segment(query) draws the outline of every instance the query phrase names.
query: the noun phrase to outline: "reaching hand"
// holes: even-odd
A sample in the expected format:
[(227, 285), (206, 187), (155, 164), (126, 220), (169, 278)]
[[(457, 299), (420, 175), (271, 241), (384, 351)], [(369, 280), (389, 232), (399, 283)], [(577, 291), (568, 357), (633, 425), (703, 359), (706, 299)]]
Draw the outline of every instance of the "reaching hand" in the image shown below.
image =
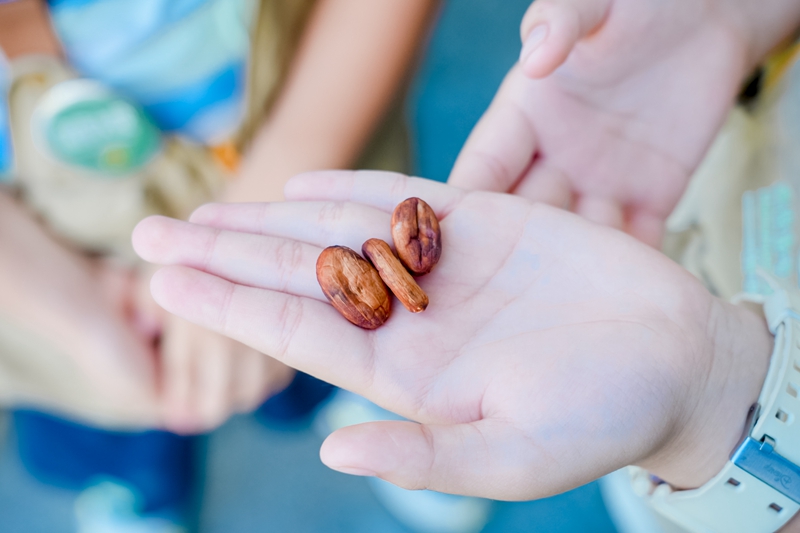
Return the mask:
[(161, 355), (163, 378), (165, 428), (181, 433), (198, 433), (211, 430), (222, 424), (234, 413), (252, 411), (270, 396), (284, 388), (293, 376), (292, 370), (274, 359), (264, 356), (253, 349), (218, 333), (207, 330), (173, 315), (169, 315), (166, 320)]
[[(144, 259), (169, 266), (156, 273), (151, 286), (155, 299), (170, 312), (233, 338), (301, 370), (358, 393), (415, 422), (379, 422), (346, 428), (333, 434), (323, 446), (322, 458), (329, 466), (349, 473), (377, 475), (401, 486), (506, 499), (535, 498), (567, 490), (629, 463), (640, 464), (679, 486), (699, 485), (718, 472), (740, 435), (749, 405), (756, 399), (766, 372), (771, 339), (762, 321), (746, 311), (713, 298), (692, 276), (657, 252), (616, 230), (599, 226), (567, 212), (505, 194), (463, 191), (441, 184), (389, 174), (336, 172), (305, 175), (288, 183), (286, 203), (209, 205), (197, 210), (189, 223), (158, 217), (144, 220), (134, 233), (134, 246)], [(395, 303), (391, 319), (376, 331), (361, 330), (344, 320), (325, 299), (315, 279), (315, 262), (323, 247), (339, 243), (357, 250), (368, 237), (390, 240), (390, 214), (396, 204), (409, 196), (423, 197), (439, 215), (444, 246), (440, 264), (418, 282), (430, 297), (429, 309), (417, 316)]]
[(744, 30), (721, 5), (726, 2), (686, 0), (538, 0), (533, 3), (522, 25), (524, 43), (520, 63), (511, 70), (492, 104), (468, 140), (452, 172), (449, 183), (465, 189), (509, 192), (570, 209), (590, 220), (624, 230), (652, 246), (660, 244), (665, 219), (673, 209), (731, 106), (750, 65)]
[(293, 376), (293, 371), (281, 363), (229, 338), (196, 325), (163, 311), (153, 300), (148, 288), (153, 271), (148, 269), (138, 280), (137, 311), (138, 329), (159, 339), (159, 353), (157, 370), (160, 386), (159, 400), (164, 418), (158, 424), (173, 432), (188, 434), (210, 431), (226, 421), (234, 413), (252, 411), (266, 399), (286, 386)]
[(156, 383), (156, 332), (144, 326), (136, 299), (136, 274), (129, 269), (105, 260), (88, 260), (76, 254), (49, 265), (56, 272), (70, 273), (70, 294), (52, 294), (53, 300), (72, 298), (71, 315), (63, 317), (57, 328), (46, 322), (35, 325), (29, 332), (19, 335), (24, 342), (10, 345), (11, 350), (19, 349), (25, 360), (14, 364), (15, 353), (8, 353), (0, 366), (0, 374), (8, 374), (11, 379), (6, 388), (0, 383), (0, 390), (8, 389), (11, 404), (30, 405), (55, 411), (95, 424), (124, 428), (154, 427), (160, 425), (162, 416)]

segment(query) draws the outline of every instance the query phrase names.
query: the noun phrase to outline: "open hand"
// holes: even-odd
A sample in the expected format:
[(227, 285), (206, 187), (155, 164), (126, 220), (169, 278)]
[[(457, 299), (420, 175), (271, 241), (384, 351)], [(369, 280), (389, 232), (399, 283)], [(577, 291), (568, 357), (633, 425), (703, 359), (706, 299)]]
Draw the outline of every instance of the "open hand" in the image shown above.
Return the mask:
[[(345, 428), (333, 434), (323, 446), (322, 459), (331, 467), (350, 473), (376, 475), (402, 486), (507, 499), (531, 499), (567, 490), (628, 464), (640, 464), (679, 486), (699, 485), (717, 473), (741, 433), (745, 417), (763, 382), (770, 351), (770, 337), (762, 321), (748, 312), (715, 299), (692, 276), (654, 250), (615, 230), (594, 224), (565, 211), (504, 194), (462, 191), (448, 186), (392, 174), (337, 172), (305, 175), (288, 183), (286, 203), (209, 205), (196, 210), (189, 223), (158, 217), (144, 220), (134, 233), (134, 246), (144, 259), (169, 266), (156, 273), (151, 286), (155, 299), (170, 312), (235, 339), (303, 371), (360, 394), (414, 422), (379, 422)], [(428, 275), (417, 279), (431, 299), (424, 314), (410, 314), (395, 302), (393, 316), (378, 330), (366, 331), (349, 324), (326, 301), (315, 279), (315, 260), (324, 246), (339, 244), (358, 249), (368, 237), (390, 240), (390, 216), (395, 205), (411, 195), (425, 199), (440, 216), (444, 247), (440, 264)]]

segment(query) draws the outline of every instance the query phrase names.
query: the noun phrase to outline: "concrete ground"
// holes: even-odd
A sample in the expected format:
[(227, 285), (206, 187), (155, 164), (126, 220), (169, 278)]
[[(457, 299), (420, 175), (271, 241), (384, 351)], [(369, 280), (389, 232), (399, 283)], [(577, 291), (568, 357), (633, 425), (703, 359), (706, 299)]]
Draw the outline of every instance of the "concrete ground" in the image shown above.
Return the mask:
[[(410, 533), (379, 504), (365, 480), (331, 472), (318, 461), (320, 438), (309, 428), (289, 432), (268, 429), (250, 417), (236, 417), (209, 437), (203, 504), (199, 528), (202, 533), (277, 532), (306, 533)], [(413, 87), (409, 118), (415, 135), (416, 175), (444, 181), (467, 135), (491, 99), (505, 72), (515, 62), (519, 47), (518, 24), (530, 0), (452, 0), (446, 3), (418, 78)], [(73, 507), (74, 493), (38, 484), (20, 465), (12, 430), (0, 451), (0, 533), (66, 533), (74, 531)], [(596, 483), (546, 500), (523, 503), (494, 503), (491, 520), (484, 530), (488, 533), (542, 532), (551, 533), (614, 533), (614, 528), (605, 510)]]
[[(251, 417), (239, 416), (211, 435), (208, 441), (208, 458), (199, 533), (414, 533), (393, 518), (377, 500), (365, 479), (339, 474), (328, 469), (317, 459), (321, 438), (310, 429), (280, 431), (267, 428)], [(75, 493), (39, 484), (19, 465), (12, 431), (0, 455), (0, 532), (5, 533), (73, 533), (75, 529), (73, 506)], [(614, 533), (614, 528), (604, 509), (597, 484), (593, 483), (565, 494), (539, 501), (519, 503), (495, 502), (485, 533)]]

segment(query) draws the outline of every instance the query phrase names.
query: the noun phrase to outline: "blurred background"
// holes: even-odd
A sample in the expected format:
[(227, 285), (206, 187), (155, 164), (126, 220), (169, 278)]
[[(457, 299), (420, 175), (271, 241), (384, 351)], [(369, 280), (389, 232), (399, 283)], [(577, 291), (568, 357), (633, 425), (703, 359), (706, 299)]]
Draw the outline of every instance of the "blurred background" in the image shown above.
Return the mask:
[[(192, 480), (192, 505), (199, 517), (189, 528), (205, 533), (229, 533), (263, 531), (303, 533), (404, 533), (433, 531), (450, 532), (614, 532), (613, 526), (605, 510), (598, 487), (594, 483), (559, 496), (535, 502), (511, 503), (440, 498), (427, 492), (409, 496), (377, 483), (329, 471), (319, 462), (318, 451), (325, 433), (345, 419), (390, 416), (355, 398), (339, 396), (300, 421), (282, 424), (252, 415), (238, 415), (199, 441), (192, 454), (201, 465)], [(443, 5), (409, 93), (406, 112), (411, 131), (414, 174), (444, 182), (460, 148), (520, 52), (519, 23), (531, 0), (451, 0)], [(13, 419), (9, 413), (0, 415), (0, 530), (4, 533), (66, 533), (76, 531), (76, 513), (90, 512), (93, 506), (112, 505), (117, 513), (125, 513), (126, 495), (111, 502), (92, 499), (91, 495), (45, 483), (26, 468), (20, 458), (31, 450), (20, 449), (19, 432), (36, 425), (36, 419)], [(156, 531), (140, 525), (130, 525), (128, 532)]]

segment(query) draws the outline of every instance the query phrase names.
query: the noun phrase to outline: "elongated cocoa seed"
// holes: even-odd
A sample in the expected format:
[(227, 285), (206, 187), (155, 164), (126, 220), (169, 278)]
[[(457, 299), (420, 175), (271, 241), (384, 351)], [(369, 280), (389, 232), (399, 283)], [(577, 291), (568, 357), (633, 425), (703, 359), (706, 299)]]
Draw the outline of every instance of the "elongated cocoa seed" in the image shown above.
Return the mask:
[(391, 297), (377, 270), (353, 250), (343, 246), (333, 246), (325, 249), (319, 256), (316, 266), (317, 279), (324, 293), (334, 307), (350, 322), (365, 329), (376, 329), (388, 320), (391, 310)]
[(391, 232), (397, 254), (399, 258), (409, 271), (415, 275), (422, 275), (430, 272), (439, 260), (442, 248), (439, 222), (432, 208), (425, 202), (418, 198), (409, 198), (400, 203), (393, 212)]
[(362, 247), (362, 253), (372, 264), (377, 270), (381, 278), (406, 309), (413, 313), (423, 312), (428, 306), (428, 297), (422, 289), (415, 281), (402, 264), (395, 256), (387, 243), (379, 239), (372, 238), (366, 241)]

